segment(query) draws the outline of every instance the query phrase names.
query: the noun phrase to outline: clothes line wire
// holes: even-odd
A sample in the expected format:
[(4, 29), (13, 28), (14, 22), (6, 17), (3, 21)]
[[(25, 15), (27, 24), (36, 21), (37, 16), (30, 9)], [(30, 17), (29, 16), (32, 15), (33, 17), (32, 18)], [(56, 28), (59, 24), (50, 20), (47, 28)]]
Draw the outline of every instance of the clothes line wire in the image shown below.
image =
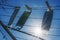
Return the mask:
[[(43, 18), (39, 18), (29, 17), (29, 19), (41, 19)], [(9, 15), (0, 15), (1, 16), (12, 17)], [(53, 20), (60, 20), (60, 18), (53, 18)], [(17, 17), (19, 17), (18, 15)]]
[[(24, 27), (38, 27), (38, 26), (28, 25), (24, 25)], [(51, 26), (50, 30), (52, 29), (56, 30), (54, 29), (59, 30), (60, 30), (60, 28), (56, 28)], [(3, 23), (7, 23), (9, 22), (5, 22)], [(15, 25), (14, 27), (16, 27)], [(15, 23), (14, 22), (14, 24), (15, 24)], [(39, 26), (39, 27), (40, 27), (41, 26)]]

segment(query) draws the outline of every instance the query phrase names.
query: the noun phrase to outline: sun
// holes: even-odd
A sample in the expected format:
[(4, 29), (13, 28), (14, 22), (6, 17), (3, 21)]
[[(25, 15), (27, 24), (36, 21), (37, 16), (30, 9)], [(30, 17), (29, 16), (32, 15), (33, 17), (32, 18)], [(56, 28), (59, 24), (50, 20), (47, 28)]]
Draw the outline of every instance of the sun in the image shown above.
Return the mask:
[(34, 35), (40, 36), (38, 35), (42, 34), (42, 31), (40, 27), (34, 27), (33, 30)]

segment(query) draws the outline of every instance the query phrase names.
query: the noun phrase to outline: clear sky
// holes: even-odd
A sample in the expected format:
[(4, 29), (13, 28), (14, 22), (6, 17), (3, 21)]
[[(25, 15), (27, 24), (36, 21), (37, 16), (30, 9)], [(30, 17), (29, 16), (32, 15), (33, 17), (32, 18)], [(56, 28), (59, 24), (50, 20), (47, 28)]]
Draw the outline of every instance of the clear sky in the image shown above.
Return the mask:
[[(14, 18), (14, 23), (13, 21), (12, 26), (16, 27), (16, 24), (19, 18), (23, 13), (26, 9), (25, 6), (26, 4), (32, 8), (32, 12), (25, 24), (23, 28), (21, 30), (26, 32), (37, 36), (43, 38), (47, 40), (60, 40), (60, 0), (48, 0), (49, 4), (51, 5), (54, 10), (52, 11), (54, 11), (53, 14), (53, 19), (50, 30), (49, 29), (48, 35), (44, 30), (42, 34), (42, 30), (40, 30), (41, 25), (43, 16), (46, 10), (47, 10), (46, 6), (47, 8), (45, 1), (47, 0), (5, 0), (7, 1), (3, 3), (6, 5), (11, 5), (16, 6), (20, 6), (21, 8), (18, 13), (15, 19)], [(7, 25), (9, 21), (9, 19), (11, 16), (14, 10), (12, 7), (5, 6), (5, 8), (12, 8), (10, 9), (1, 9), (1, 4), (0, 6), (0, 20), (2, 20), (5, 25)], [(13, 35), (19, 40), (40, 40), (40, 39), (27, 35), (16, 31), (10, 30)], [(5, 36), (6, 34), (6, 38), (3, 39), (3, 35), (2, 35), (0, 31), (0, 40), (6, 40), (4, 39), (8, 40), (12, 40), (8, 34), (6, 33), (2, 27), (3, 26), (0, 26), (0, 30), (4, 33)], [(1, 0), (0, 0), (0, 4), (1, 2)], [(2, 4), (2, 6), (3, 6), (3, 5)], [(44, 11), (44, 9), (45, 9), (45, 10)], [(58, 11), (58, 9), (59, 9), (59, 10)], [(27, 25), (28, 25), (28, 26), (27, 27)], [(45, 34), (47, 35), (44, 35)]]

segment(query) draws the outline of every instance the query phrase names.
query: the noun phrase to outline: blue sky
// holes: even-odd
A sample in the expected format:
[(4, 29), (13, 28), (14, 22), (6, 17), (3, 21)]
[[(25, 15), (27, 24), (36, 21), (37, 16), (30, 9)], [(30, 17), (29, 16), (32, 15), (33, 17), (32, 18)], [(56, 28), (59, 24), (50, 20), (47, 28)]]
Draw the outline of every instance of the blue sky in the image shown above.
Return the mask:
[[(44, 9), (48, 9), (46, 8), (47, 6), (46, 5), (45, 2), (46, 0), (7, 0), (4, 4), (6, 4), (6, 5), (20, 6), (22, 8), (19, 11), (15, 19), (14, 19), (14, 22), (12, 23), (12, 26), (16, 27), (16, 24), (19, 18), (23, 13), (27, 9), (25, 7), (26, 4), (32, 8), (32, 12), (25, 24), (25, 26), (21, 30), (26, 32), (41, 37), (47, 40), (60, 40), (60, 29), (59, 29), (60, 28), (60, 10), (56, 10), (56, 9), (60, 9), (60, 7), (56, 7), (56, 6), (60, 6), (60, 0), (48, 0), (49, 3), (53, 8), (54, 9), (54, 12), (53, 12), (53, 21), (52, 21), (51, 27), (49, 31), (48, 34), (45, 35), (43, 35), (43, 33), (41, 33), (42, 31), (40, 30), (40, 32), (38, 33), (37, 31), (38, 31), (38, 28), (40, 28), (41, 27), (42, 20), (44, 13), (46, 10), (43, 10), (43, 7)], [(1, 7), (0, 7), (0, 20), (2, 20), (4, 24), (7, 25), (9, 21), (9, 19), (12, 14), (13, 13), (14, 9), (5, 9), (5, 10), (1, 9)], [(18, 40), (41, 40), (37, 38), (19, 32), (21, 32), (13, 31), (13, 30), (10, 30), (11, 32)], [(9, 39), (12, 40), (9, 35), (6, 33), (6, 31), (4, 31), (4, 29), (2, 28), (2, 26), (0, 26), (0, 29), (3, 32), (5, 36), (6, 35), (7, 40), (9, 40)], [(0, 33), (1, 36), (0, 36), (0, 40), (5, 40), (5, 39), (3, 39), (2, 34)], [(5, 6), (6, 8), (11, 8), (11, 7)], [(7, 16), (2, 16), (2, 15), (7, 15)], [(29, 25), (29, 26), (26, 26), (26, 25)], [(0, 6), (2, 6), (0, 5)], [(37, 27), (39, 27), (37, 28)], [(54, 35), (56, 35), (54, 36)], [(18, 37), (20, 37), (18, 38)], [(47, 37), (45, 38), (45, 37)], [(19, 17), (18, 17), (19, 16)], [(37, 33), (36, 33), (37, 32)], [(45, 33), (45, 32), (44, 33)], [(19, 39), (20, 38), (20, 39)]]

